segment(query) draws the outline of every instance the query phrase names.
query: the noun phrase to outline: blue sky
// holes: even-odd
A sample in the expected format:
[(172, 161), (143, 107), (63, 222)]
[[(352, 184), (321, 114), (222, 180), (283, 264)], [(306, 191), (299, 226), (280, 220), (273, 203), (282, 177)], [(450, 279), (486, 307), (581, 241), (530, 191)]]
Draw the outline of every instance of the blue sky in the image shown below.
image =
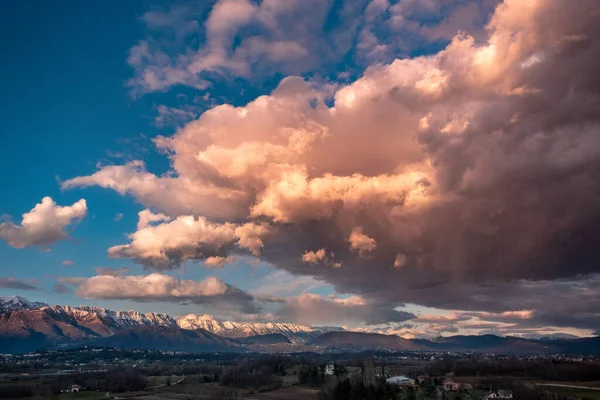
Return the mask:
[[(207, 2), (146, 0), (122, 2), (32, 2), (5, 4), (0, 15), (1, 66), (0, 177), (4, 188), (0, 201), (0, 295), (20, 294), (37, 301), (166, 312), (176, 315), (212, 313), (220, 318), (350, 325), (409, 336), (463, 333), (491, 333), (529, 335), (569, 332), (587, 336), (600, 329), (600, 319), (589, 317), (595, 303), (579, 299), (579, 290), (597, 293), (597, 256), (588, 217), (596, 215), (596, 139), (594, 75), (588, 72), (595, 59), (594, 46), (583, 46), (595, 35), (587, 18), (595, 13), (593, 1), (568, 9), (549, 0), (520, 5), (513, 0), (380, 0), (346, 1), (222, 0)], [(561, 310), (549, 308), (548, 292), (560, 297)]]
[[(0, 158), (2, 162), (0, 177), (7, 188), (0, 201), (0, 212), (17, 220), (45, 196), (50, 196), (59, 204), (71, 204), (83, 197), (88, 201), (89, 215), (76, 226), (71, 239), (54, 244), (46, 252), (35, 248), (15, 249), (0, 241), (2, 276), (30, 282), (43, 290), (20, 292), (31, 299), (60, 304), (97, 304), (115, 308), (133, 308), (143, 311), (161, 311), (174, 313), (195, 312), (197, 307), (166, 303), (136, 303), (124, 300), (108, 301), (83, 299), (70, 292), (58, 294), (53, 292), (55, 279), (62, 276), (91, 277), (97, 268), (128, 268), (141, 273), (141, 267), (127, 260), (114, 260), (107, 257), (105, 249), (121, 242), (126, 233), (134, 230), (138, 212), (143, 208), (130, 199), (94, 187), (83, 192), (61, 190), (60, 180), (94, 171), (99, 164), (109, 164), (142, 157), (152, 172), (163, 173), (168, 169), (168, 162), (156, 152), (150, 139), (160, 134), (171, 134), (177, 127), (168, 123), (158, 126), (155, 122), (159, 106), (177, 107), (191, 104), (197, 114), (217, 103), (241, 104), (275, 87), (282, 75), (277, 73), (255, 83), (242, 79), (216, 79), (207, 91), (179, 86), (166, 93), (152, 93), (136, 98), (127, 83), (134, 73), (126, 61), (130, 48), (147, 35), (147, 29), (141, 18), (147, 12), (168, 10), (177, 3), (139, 1), (90, 4), (73, 1), (58, 5), (45, 2), (16, 3), (5, 6), (0, 18), (1, 40), (6, 56), (2, 68), (7, 79), (2, 81), (3, 94), (0, 100), (4, 115), (0, 123)], [(199, 280), (211, 274), (248, 290), (256, 288), (260, 279), (273, 272), (273, 268), (264, 264), (254, 266), (241, 260), (229, 269), (208, 271), (191, 262), (181, 276)], [(325, 294), (331, 293), (330, 285), (323, 285), (317, 292)], [(13, 295), (15, 289), (0, 289), (1, 295)], [(63, 260), (72, 260), (74, 265), (62, 265)], [(116, 214), (123, 214), (122, 219), (115, 221)], [(211, 100), (201, 99), (208, 94)]]

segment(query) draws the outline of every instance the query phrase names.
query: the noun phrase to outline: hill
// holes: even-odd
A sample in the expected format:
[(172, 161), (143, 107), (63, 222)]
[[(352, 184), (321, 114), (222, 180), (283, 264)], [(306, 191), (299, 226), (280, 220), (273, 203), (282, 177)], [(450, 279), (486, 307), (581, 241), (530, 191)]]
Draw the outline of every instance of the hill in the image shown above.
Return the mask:
[(274, 334), (257, 335), (244, 338), (240, 338), (236, 340), (239, 343), (249, 345), (264, 345), (287, 344), (293, 344), (288, 337), (280, 333), (272, 333)]
[(552, 351), (547, 343), (515, 337), (502, 337), (494, 335), (481, 335), (477, 336), (473, 335), (468, 336), (462, 335), (447, 337), (440, 337), (428, 340), (424, 339), (415, 339), (412, 341), (424, 349), (429, 350), (464, 352), (480, 352), (504, 354), (544, 354)]
[(169, 351), (196, 352), (228, 352), (239, 351), (240, 349), (235, 341), (215, 335), (203, 329), (192, 330), (188, 330), (176, 327), (156, 326), (141, 326), (128, 329), (117, 333), (109, 337), (98, 339), (92, 342), (93, 345), (105, 347), (113, 347), (127, 349), (145, 349)]
[(382, 349), (391, 350), (419, 350), (419, 346), (415, 343), (408, 339), (405, 339), (395, 335), (386, 335), (374, 333), (352, 332), (346, 331), (344, 332), (327, 332), (308, 342), (307, 344), (320, 347), (344, 350)]

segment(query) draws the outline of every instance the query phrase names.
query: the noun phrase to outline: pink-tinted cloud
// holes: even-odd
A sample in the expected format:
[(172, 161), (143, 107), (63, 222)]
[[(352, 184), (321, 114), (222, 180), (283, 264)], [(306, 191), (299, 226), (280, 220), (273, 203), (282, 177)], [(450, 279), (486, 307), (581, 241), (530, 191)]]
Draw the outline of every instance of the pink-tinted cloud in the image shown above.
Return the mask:
[(149, 275), (99, 275), (88, 278), (78, 278), (74, 279), (62, 278), (62, 282), (77, 285), (76, 294), (82, 297), (98, 299), (124, 299), (143, 302), (157, 301), (178, 302), (188, 301), (197, 304), (204, 304), (215, 307), (220, 305), (224, 309), (232, 309), (245, 313), (255, 313), (259, 311), (255, 304), (254, 299), (251, 295), (214, 277), (209, 277), (199, 281), (179, 279), (159, 273), (154, 273)]
[(363, 233), (363, 227), (354, 227), (351, 232), (348, 241), (350, 244), (350, 250), (358, 252), (362, 256), (369, 252), (375, 250), (377, 246), (376, 241), (372, 238)]
[(161, 214), (155, 214), (143, 209), (139, 214), (138, 230), (130, 235), (131, 243), (111, 247), (108, 251), (109, 256), (113, 258), (132, 258), (146, 265), (161, 269), (169, 268), (189, 259), (193, 260), (210, 259), (209, 265), (215, 265), (216, 259), (225, 262), (226, 258), (219, 255), (228, 251), (230, 247), (236, 244), (238, 248), (247, 250), (258, 256), (263, 245), (262, 238), (270, 234), (269, 226), (252, 223), (239, 224), (227, 223), (212, 223), (203, 217), (181, 216), (173, 220)]
[[(600, 319), (588, 310), (594, 296), (577, 301), (576, 289), (596, 294), (600, 254), (597, 248), (600, 188), (598, 175), (600, 82), (594, 67), (600, 59), (597, 1), (538, 0), (532, 1), (505, 0), (494, 11), (481, 38), (464, 33), (455, 35), (446, 47), (434, 54), (371, 65), (359, 79), (337, 88), (289, 76), (272, 92), (242, 106), (220, 105), (207, 111), (172, 136), (155, 138), (155, 145), (168, 154), (172, 169), (161, 177), (148, 172), (142, 162), (104, 167), (92, 174), (64, 181), (63, 188), (102, 186), (132, 197), (161, 216), (143, 223), (130, 236), (130, 243), (110, 249), (111, 256), (133, 259), (154, 268), (174, 268), (186, 259), (203, 259), (250, 251), (278, 268), (331, 283), (339, 293), (354, 293), (367, 300), (378, 299), (389, 307), (406, 302), (446, 309), (496, 313), (532, 310), (531, 318), (517, 320), (520, 325), (600, 327)], [(262, 15), (260, 7), (239, 2), (223, 3), (209, 28), (217, 42), (235, 35), (235, 26)], [(549, 287), (561, 296), (565, 308), (552, 313), (547, 306)], [(323, 262), (331, 252), (344, 268), (314, 268), (313, 261)], [(230, 30), (227, 8), (240, 6), (249, 12), (232, 17)], [(372, 11), (384, 9), (392, 14), (385, 2), (376, 2)], [(434, 324), (440, 329), (454, 329), (448, 324)], [(435, 9), (409, 12), (437, 13)]]
[(82, 199), (70, 206), (59, 206), (49, 197), (44, 197), (41, 202), (34, 207), (31, 211), (23, 214), (21, 224), (17, 225), (10, 221), (6, 222), (0, 223), (0, 239), (4, 240), (12, 247), (20, 249), (31, 246), (45, 247), (57, 241), (68, 238), (65, 228), (78, 220), (84, 218), (87, 212), (86, 200)]

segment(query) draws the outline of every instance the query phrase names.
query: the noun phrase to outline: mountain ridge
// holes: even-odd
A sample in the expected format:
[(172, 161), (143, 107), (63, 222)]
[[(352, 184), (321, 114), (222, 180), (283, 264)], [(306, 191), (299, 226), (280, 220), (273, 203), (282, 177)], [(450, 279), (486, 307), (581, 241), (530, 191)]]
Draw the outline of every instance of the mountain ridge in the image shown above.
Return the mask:
[(255, 351), (353, 351), (374, 350), (496, 353), (509, 355), (524, 354), (579, 354), (600, 355), (600, 337), (578, 338), (563, 337), (530, 339), (519, 337), (488, 335), (460, 335), (427, 339), (407, 339), (394, 335), (351, 331), (335, 327), (310, 327), (296, 324), (219, 321), (208, 315), (199, 316), (191, 314), (177, 319), (162, 313), (140, 313), (136, 311), (115, 311), (93, 306), (81, 306), (75, 307), (32, 302), (20, 296), (0, 296), (0, 353), (30, 352), (39, 349), (86, 344), (122, 347), (140, 346), (155, 349), (179, 351), (239, 351), (245, 348)]

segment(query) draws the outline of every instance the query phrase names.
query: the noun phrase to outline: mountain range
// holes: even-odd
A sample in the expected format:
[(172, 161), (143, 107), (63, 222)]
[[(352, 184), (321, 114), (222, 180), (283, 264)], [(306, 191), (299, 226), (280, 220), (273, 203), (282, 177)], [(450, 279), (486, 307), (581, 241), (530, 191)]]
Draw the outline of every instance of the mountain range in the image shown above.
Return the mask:
[(114, 347), (196, 352), (279, 351), (348, 351), (385, 350), (471, 352), (506, 354), (589, 354), (600, 355), (600, 337), (582, 338), (553, 338), (531, 339), (490, 335), (441, 337), (432, 339), (407, 339), (394, 335), (386, 335), (375, 333), (353, 332), (333, 327), (309, 327), (295, 324), (219, 321), (207, 315), (190, 315), (177, 319), (166, 314), (129, 311), (114, 311), (92, 306), (73, 307), (32, 302), (20, 296), (0, 297), (0, 353), (30, 352), (39, 349), (78, 345), (92, 345)]

